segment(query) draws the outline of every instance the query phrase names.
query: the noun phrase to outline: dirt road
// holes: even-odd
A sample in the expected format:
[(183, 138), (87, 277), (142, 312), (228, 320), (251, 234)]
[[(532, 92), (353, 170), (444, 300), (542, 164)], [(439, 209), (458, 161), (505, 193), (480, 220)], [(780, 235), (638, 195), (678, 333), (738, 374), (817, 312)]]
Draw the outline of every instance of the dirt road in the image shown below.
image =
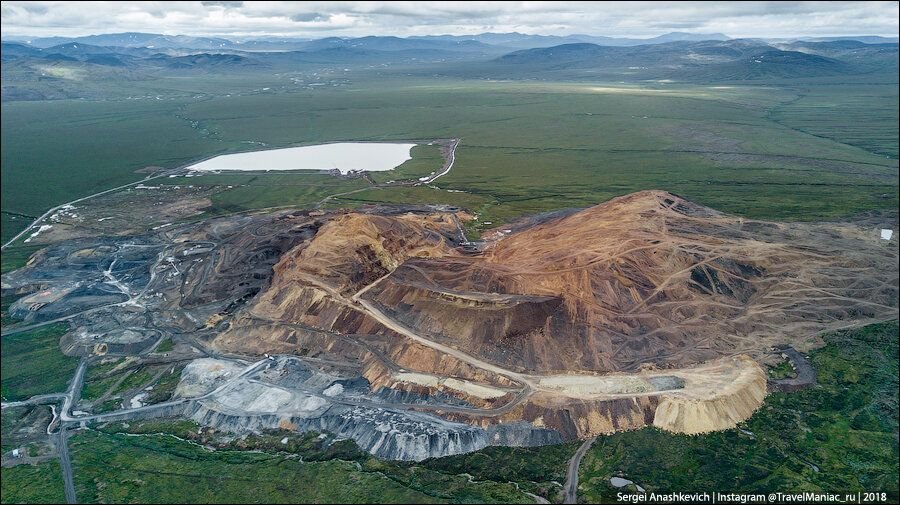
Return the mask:
[(579, 468), (581, 461), (596, 439), (596, 436), (585, 441), (579, 448), (570, 460), (569, 460), (565, 485), (565, 496), (564, 503), (569, 504), (577, 504), (578, 476)]

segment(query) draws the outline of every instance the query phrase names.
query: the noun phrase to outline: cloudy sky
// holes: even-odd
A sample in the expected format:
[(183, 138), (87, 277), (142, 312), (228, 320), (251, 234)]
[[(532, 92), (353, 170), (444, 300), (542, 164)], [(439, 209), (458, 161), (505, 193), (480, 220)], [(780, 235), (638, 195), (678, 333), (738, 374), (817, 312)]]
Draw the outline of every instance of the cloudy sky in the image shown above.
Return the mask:
[(169, 2), (35, 2), (3, 1), (1, 9), (3, 36), (73, 36), (130, 31), (194, 35), (252, 36), (273, 35), (299, 37), (382, 35), (474, 34), (484, 32), (520, 32), (538, 34), (582, 34), (616, 36), (649, 37), (672, 31), (712, 33), (720, 32), (733, 37), (779, 37), (845, 35), (871, 35), (898, 36), (898, 2), (530, 2), (242, 2), (225, 1)]

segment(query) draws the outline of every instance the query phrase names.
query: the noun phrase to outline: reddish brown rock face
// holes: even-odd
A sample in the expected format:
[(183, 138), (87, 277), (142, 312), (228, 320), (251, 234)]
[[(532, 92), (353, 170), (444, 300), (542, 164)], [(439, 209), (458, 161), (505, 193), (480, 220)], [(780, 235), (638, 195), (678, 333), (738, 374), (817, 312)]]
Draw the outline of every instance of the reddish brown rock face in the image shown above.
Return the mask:
[[(275, 266), (272, 282), (214, 343), (220, 347), (252, 353), (271, 348), (290, 353), (296, 347), (323, 346), (334, 355), (369, 361), (367, 375), (377, 387), (404, 387), (395, 377), (397, 370), (409, 370), (513, 389), (548, 374), (637, 372), (648, 369), (680, 369), (742, 354), (758, 358), (771, 345), (786, 343), (803, 350), (813, 347), (820, 332), (852, 324), (898, 317), (898, 253), (896, 241), (885, 243), (871, 230), (849, 224), (769, 223), (725, 215), (662, 191), (647, 191), (622, 197), (576, 213), (508, 231), (494, 231), (480, 252), (471, 253), (460, 246), (458, 215), (448, 213), (395, 215), (343, 214), (320, 226), (314, 237), (289, 250)], [(537, 389), (527, 400), (488, 421), (525, 419), (576, 436), (653, 424), (684, 432), (720, 429), (716, 416), (730, 422), (750, 414), (763, 398), (765, 378), (753, 371), (744, 382), (745, 390), (728, 393), (733, 402), (709, 389), (718, 403), (697, 410), (689, 400), (646, 396), (639, 400), (592, 399)], [(294, 324), (292, 331), (261, 331), (260, 320)], [(484, 419), (449, 412), (447, 416), (484, 424)], [(480, 400), (472, 404), (487, 405), (501, 400)], [(666, 411), (654, 420), (659, 407)]]
[[(322, 226), (315, 237), (285, 254), (276, 266), (272, 285), (257, 297), (250, 313), (345, 334), (384, 334), (392, 332), (341, 299), (357, 293), (412, 330), (516, 371), (545, 373), (568, 370), (633, 371), (648, 363), (663, 367), (685, 366), (740, 352), (754, 353), (772, 344), (787, 342), (802, 348), (811, 346), (816, 333), (855, 321), (882, 319), (897, 314), (897, 251), (855, 226), (832, 224), (783, 224), (741, 220), (692, 203), (666, 192), (644, 192), (622, 197), (563, 218), (545, 222), (490, 242), (481, 254), (465, 254), (452, 244), (459, 230), (451, 214), (389, 216), (346, 214)], [(251, 350), (258, 344), (246, 340), (242, 344)]]

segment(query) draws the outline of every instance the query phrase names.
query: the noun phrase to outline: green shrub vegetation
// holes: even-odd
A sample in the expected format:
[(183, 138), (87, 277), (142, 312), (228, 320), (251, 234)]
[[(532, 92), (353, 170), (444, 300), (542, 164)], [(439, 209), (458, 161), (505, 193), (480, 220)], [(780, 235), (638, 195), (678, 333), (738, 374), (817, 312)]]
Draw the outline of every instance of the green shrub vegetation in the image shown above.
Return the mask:
[(247, 451), (221, 449), (215, 451), (166, 435), (129, 436), (88, 430), (70, 438), (78, 500), (85, 503), (113, 502), (120, 503), (252, 503), (265, 502), (288, 503), (421, 503), (469, 502), (474, 503), (528, 503), (534, 501), (510, 484), (492, 483), (470, 484), (466, 476), (439, 473), (416, 465), (410, 466), (380, 461), (367, 456), (362, 462), (337, 459), (305, 461), (287, 452)]
[(58, 323), (26, 331), (3, 336), (0, 348), (0, 370), (2, 397), (6, 400), (12, 401), (24, 399), (35, 395), (64, 392), (77, 366), (77, 359), (63, 355), (59, 346), (59, 340), (68, 330), (68, 323)]
[(0, 502), (5, 503), (65, 503), (62, 475), (58, 460), (53, 460), (34, 465), (23, 464), (11, 467), (4, 466), (0, 471)]
[(184, 365), (174, 365), (167, 368), (160, 377), (158, 381), (153, 384), (153, 388), (149, 393), (145, 401), (148, 404), (154, 404), (170, 400), (179, 382)]
[(4, 329), (20, 321), (19, 319), (12, 316), (9, 312), (11, 306), (20, 297), (13, 295), (2, 295), (2, 299), (0, 299), (0, 323)]
[(778, 380), (796, 377), (796, 372), (789, 361), (785, 360), (780, 362), (776, 365), (768, 369), (768, 374), (770, 379)]

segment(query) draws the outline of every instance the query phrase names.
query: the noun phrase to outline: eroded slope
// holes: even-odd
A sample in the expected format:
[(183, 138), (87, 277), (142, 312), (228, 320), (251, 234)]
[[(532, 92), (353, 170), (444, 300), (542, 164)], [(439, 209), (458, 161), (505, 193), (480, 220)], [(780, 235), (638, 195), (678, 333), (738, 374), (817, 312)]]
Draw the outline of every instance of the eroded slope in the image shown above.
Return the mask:
[[(801, 349), (811, 346), (817, 333), (855, 321), (882, 319), (897, 313), (897, 244), (881, 242), (872, 231), (839, 224), (785, 224), (751, 221), (724, 215), (665, 192), (641, 192), (519, 231), (489, 243), (481, 254), (468, 254), (450, 246), (454, 225), (419, 216), (380, 218), (376, 226), (370, 217), (346, 217), (352, 226), (330, 223), (309, 243), (286, 255), (276, 267), (271, 287), (257, 299), (250, 311), (343, 333), (386, 333), (377, 324), (361, 325), (354, 306), (328, 296), (330, 290), (350, 299), (355, 294), (418, 334), (518, 372), (546, 373), (571, 370), (633, 371), (648, 363), (661, 367), (682, 367), (737, 353), (755, 354), (775, 343), (790, 343)], [(324, 305), (340, 305), (339, 316), (323, 310)]]

